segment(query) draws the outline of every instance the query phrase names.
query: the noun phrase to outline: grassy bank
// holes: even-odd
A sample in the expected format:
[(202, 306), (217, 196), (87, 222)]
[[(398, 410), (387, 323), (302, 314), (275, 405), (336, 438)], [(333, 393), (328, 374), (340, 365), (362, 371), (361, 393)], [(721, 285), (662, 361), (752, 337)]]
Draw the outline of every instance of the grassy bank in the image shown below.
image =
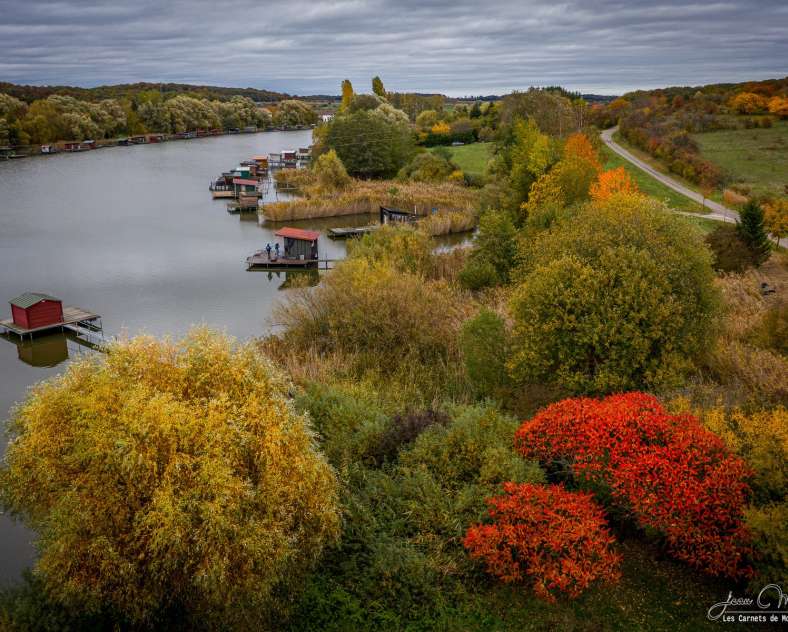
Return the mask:
[(778, 121), (770, 128), (724, 130), (695, 134), (691, 137), (699, 144), (702, 156), (720, 167), (731, 176), (735, 184), (749, 188), (753, 193), (775, 196), (785, 196), (788, 183), (788, 121)]
[(460, 146), (447, 147), (451, 154), (451, 158), (460, 168), (464, 172), (471, 175), (479, 176), (483, 175), (488, 161), (492, 155), (493, 143), (489, 142), (479, 142)]

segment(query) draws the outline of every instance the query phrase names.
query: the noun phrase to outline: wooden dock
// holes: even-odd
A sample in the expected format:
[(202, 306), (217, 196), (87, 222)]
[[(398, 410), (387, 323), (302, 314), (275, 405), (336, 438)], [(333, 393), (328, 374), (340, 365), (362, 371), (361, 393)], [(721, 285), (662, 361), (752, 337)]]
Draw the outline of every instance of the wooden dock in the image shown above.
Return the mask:
[(328, 230), (328, 237), (335, 239), (341, 239), (359, 236), (372, 232), (378, 229), (380, 225), (374, 224), (360, 227), (332, 228)]
[(259, 208), (257, 200), (254, 200), (254, 202), (243, 202), (239, 201), (235, 202), (229, 202), (226, 204), (227, 212), (233, 214), (249, 212), (257, 212)]
[(305, 259), (271, 258), (263, 251), (254, 254), (246, 258), (247, 270), (291, 270), (318, 269), (329, 270), (333, 268), (333, 264), (339, 260), (331, 259)]
[(63, 306), (63, 319), (62, 321), (35, 328), (26, 328), (14, 323), (12, 319), (0, 320), (0, 328), (7, 333), (13, 333), (21, 337), (31, 336), (35, 333), (52, 330), (75, 329), (80, 328), (94, 332), (98, 332), (102, 331), (99, 315), (81, 308), (72, 306)]

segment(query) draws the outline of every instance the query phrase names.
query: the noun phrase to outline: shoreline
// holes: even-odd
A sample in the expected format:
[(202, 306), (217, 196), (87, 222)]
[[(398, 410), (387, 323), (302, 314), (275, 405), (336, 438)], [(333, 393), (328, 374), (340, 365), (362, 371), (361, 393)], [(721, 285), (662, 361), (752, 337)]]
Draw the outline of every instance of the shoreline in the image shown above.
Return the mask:
[[(6, 150), (14, 152), (9, 154), (0, 153), (0, 162), (65, 154), (79, 154), (86, 153), (101, 149), (147, 145), (156, 145), (168, 142), (185, 141), (227, 136), (236, 136), (274, 132), (285, 132), (308, 131), (315, 127), (308, 125), (296, 127), (274, 127), (244, 131), (231, 132), (226, 130), (206, 132), (199, 130), (174, 134), (151, 132), (144, 134), (92, 141), (93, 146), (83, 147), (79, 149), (60, 149), (50, 152), (43, 152), (42, 147), (61, 145), (72, 143), (80, 145), (89, 141), (58, 141), (54, 143), (39, 145), (23, 145), (12, 147), (0, 148), (0, 152)], [(121, 142), (134, 137), (146, 137), (145, 142)], [(28, 153), (19, 154), (15, 152), (22, 148), (30, 148), (36, 150)], [(147, 140), (155, 136), (158, 140)]]

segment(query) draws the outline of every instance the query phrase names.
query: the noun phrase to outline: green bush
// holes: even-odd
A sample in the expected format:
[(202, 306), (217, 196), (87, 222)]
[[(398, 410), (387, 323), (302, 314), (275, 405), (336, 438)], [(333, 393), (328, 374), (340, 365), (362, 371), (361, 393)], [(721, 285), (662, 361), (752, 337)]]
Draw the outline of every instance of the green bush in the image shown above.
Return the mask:
[(487, 260), (469, 257), (459, 274), (459, 280), (461, 285), (468, 290), (479, 290), (488, 287), (492, 287), (500, 284), (500, 279), (495, 268), (491, 262)]
[(709, 252), (696, 229), (655, 201), (638, 195), (618, 195), (603, 203), (588, 204), (569, 217), (559, 218), (552, 228), (523, 243), (521, 258), (523, 263), (516, 276), (520, 282), (510, 303), (515, 323), (513, 334), (513, 355), (508, 367), (516, 380), (528, 383), (554, 383), (573, 392), (597, 393), (676, 386), (696, 356), (709, 347), (715, 333), (714, 318), (719, 304)]
[(455, 169), (446, 159), (434, 152), (425, 151), (415, 155), (413, 159), (398, 172), (398, 179), (405, 181), (418, 182), (437, 182), (446, 180), (452, 173)]
[(345, 188), (350, 182), (350, 178), (342, 162), (333, 149), (319, 156), (314, 166), (314, 170), (319, 186), (325, 190), (337, 190)]
[(706, 236), (705, 240), (714, 255), (714, 268), (724, 272), (741, 272), (757, 264), (756, 258), (748, 246), (740, 236), (735, 225), (725, 224), (716, 228)]
[(483, 308), (475, 317), (465, 322), (460, 333), (460, 348), (467, 373), (478, 395), (484, 397), (495, 397), (511, 385), (506, 369), (506, 361), (509, 354), (508, 333), (503, 319), (493, 311)]
[(750, 507), (746, 513), (747, 525), (753, 537), (753, 543), (756, 550), (756, 567), (757, 575), (754, 581), (754, 589), (759, 590), (769, 583), (776, 583), (784, 587), (788, 582), (788, 535), (784, 526), (788, 523), (788, 501), (767, 505)]
[(375, 464), (381, 465), (386, 462), (393, 462), (402, 448), (410, 444), (427, 428), (435, 424), (446, 425), (449, 421), (448, 415), (440, 411), (430, 410), (395, 415), (389, 422), (381, 435), (377, 444), (367, 454)]
[(417, 630), (454, 629), (444, 623), (457, 617), (456, 604), (470, 603), (477, 571), (463, 550), (462, 539), (468, 526), (481, 520), (485, 512), (484, 499), (498, 489), (503, 480), (543, 481), (542, 470), (515, 454), (512, 437), (518, 423), (490, 406), (451, 407), (449, 423), (434, 423), (420, 433), (413, 444), (400, 452), (400, 458), (381, 469), (349, 467), (345, 499), (345, 527), (341, 544), (327, 556), (296, 606), (292, 629), (373, 630)]
[(505, 481), (522, 482), (539, 482), (543, 480), (542, 473), (538, 466), (517, 456), (513, 449), (513, 437), (519, 423), (488, 404), (468, 407), (459, 407), (450, 412), (453, 421), (447, 426), (433, 426), (424, 431), (416, 440), (412, 448), (401, 453), (400, 460), (403, 466), (413, 468), (424, 468), (447, 488), (457, 488), (469, 483), (489, 483), (494, 485)]
[(387, 417), (376, 396), (360, 385), (344, 386), (331, 386), (312, 383), (307, 386), (302, 393), (297, 396), (295, 402), (298, 409), (308, 412), (320, 437), (322, 448), (331, 464), (338, 468), (360, 460), (377, 448), (386, 429)]
[(433, 260), (433, 243), (429, 236), (421, 231), (414, 230), (410, 227), (386, 225), (373, 233), (369, 233), (350, 243), (348, 258), (355, 260), (364, 260), (371, 264), (383, 264), (390, 265), (399, 271), (426, 274), (430, 271)]
[(415, 152), (415, 145), (412, 133), (407, 123), (390, 118), (376, 110), (361, 110), (337, 116), (331, 123), (324, 142), (328, 149), (334, 149), (350, 174), (354, 176), (379, 178), (392, 177), (409, 161)]

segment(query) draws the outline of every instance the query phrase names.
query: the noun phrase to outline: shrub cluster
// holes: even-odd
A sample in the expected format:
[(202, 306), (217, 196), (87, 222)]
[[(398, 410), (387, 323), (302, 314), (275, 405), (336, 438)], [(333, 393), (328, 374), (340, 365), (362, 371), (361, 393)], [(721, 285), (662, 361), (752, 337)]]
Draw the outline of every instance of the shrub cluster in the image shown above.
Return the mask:
[(707, 430), (691, 415), (670, 415), (653, 396), (635, 392), (598, 400), (582, 398), (565, 400), (551, 405), (523, 424), (515, 436), (519, 452), (528, 458), (536, 458), (551, 468), (562, 467), (575, 483), (594, 492), (613, 514), (661, 536), (673, 556), (709, 574), (735, 577), (749, 574), (750, 537), (745, 525), (744, 512), (750, 491), (747, 480), (751, 473), (744, 461), (730, 452), (719, 438)]
[(602, 581), (614, 583), (621, 577), (618, 568), (621, 557), (613, 549), (614, 538), (608, 530), (602, 509), (593, 500), (591, 494), (570, 492), (558, 486), (506, 483), (502, 486), (505, 494), (487, 499), (492, 524), (481, 524), (470, 527), (463, 542), (471, 557), (483, 560), (489, 573), (506, 582), (526, 582), (531, 585), (536, 595), (548, 601), (555, 601), (557, 594), (564, 593), (571, 597), (577, 597), (594, 582)]

